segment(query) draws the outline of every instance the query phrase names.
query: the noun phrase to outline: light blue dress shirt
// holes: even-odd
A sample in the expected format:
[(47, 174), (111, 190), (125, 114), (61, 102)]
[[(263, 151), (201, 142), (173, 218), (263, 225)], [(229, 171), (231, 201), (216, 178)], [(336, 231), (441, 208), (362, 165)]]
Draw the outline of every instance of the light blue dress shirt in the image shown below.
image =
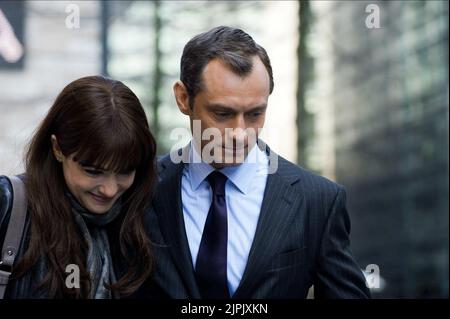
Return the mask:
[[(243, 163), (233, 167), (229, 167), (219, 170), (228, 178), (225, 187), (228, 221), (227, 268), (227, 276), (230, 295), (234, 295), (243, 275), (256, 229), (265, 190), (268, 172), (268, 156), (256, 146), (254, 146)], [(185, 227), (194, 268), (202, 236), (203, 230), (212, 200), (212, 190), (206, 178), (215, 168), (206, 163), (201, 161), (198, 152), (191, 142), (190, 146), (189, 163), (184, 166), (181, 185), (183, 214), (185, 223)]]

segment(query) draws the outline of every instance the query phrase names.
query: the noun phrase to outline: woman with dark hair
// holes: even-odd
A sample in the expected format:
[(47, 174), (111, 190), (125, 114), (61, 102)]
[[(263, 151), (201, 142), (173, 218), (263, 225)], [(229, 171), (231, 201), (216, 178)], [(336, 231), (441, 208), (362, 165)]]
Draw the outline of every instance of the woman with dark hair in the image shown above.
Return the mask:
[[(20, 176), (25, 186), (28, 209), (22, 240), (5, 293), (5, 298), (114, 298), (138, 296), (151, 272), (152, 260), (151, 246), (144, 227), (144, 213), (152, 193), (155, 181), (155, 166), (156, 144), (150, 131), (145, 113), (136, 95), (121, 82), (99, 76), (92, 76), (79, 79), (67, 85), (59, 95), (30, 142), (25, 159), (25, 174)], [(0, 248), (4, 245), (13, 198), (11, 182), (3, 175), (0, 179)], [(70, 272), (66, 272), (69, 265), (79, 271), (79, 287), (66, 284)]]

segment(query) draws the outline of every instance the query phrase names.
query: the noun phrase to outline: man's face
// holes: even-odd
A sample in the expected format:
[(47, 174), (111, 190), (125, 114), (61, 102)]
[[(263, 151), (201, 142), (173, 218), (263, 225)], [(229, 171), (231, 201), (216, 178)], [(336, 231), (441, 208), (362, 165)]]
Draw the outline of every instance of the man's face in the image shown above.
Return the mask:
[[(210, 61), (206, 66), (202, 74), (203, 88), (195, 97), (193, 106), (188, 111), (192, 128), (194, 120), (199, 120), (201, 124), (202, 134), (210, 128), (216, 128), (222, 137), (220, 142), (214, 141), (213, 137), (205, 140), (205, 135), (200, 142), (196, 141), (203, 151), (208, 143), (214, 144), (215, 150), (221, 153), (211, 165), (218, 168), (240, 164), (255, 144), (258, 134), (264, 123), (270, 88), (270, 82), (268, 72), (258, 56), (254, 56), (253, 61), (253, 67), (251, 72), (243, 77), (236, 74), (223, 62), (218, 59)], [(254, 131), (255, 135), (249, 135), (249, 131)]]

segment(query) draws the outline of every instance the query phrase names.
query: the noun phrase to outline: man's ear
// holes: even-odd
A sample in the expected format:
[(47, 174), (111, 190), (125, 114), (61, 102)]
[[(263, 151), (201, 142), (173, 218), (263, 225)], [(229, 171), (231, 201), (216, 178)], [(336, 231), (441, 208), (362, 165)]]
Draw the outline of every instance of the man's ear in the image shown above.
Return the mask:
[(189, 96), (186, 87), (182, 81), (179, 80), (174, 83), (173, 89), (176, 101), (179, 108), (182, 113), (189, 116), (191, 115), (191, 110), (189, 102)]
[(59, 162), (62, 162), (64, 155), (63, 155), (58, 143), (57, 139), (55, 135), (51, 135), (51, 139), (52, 149), (54, 155)]

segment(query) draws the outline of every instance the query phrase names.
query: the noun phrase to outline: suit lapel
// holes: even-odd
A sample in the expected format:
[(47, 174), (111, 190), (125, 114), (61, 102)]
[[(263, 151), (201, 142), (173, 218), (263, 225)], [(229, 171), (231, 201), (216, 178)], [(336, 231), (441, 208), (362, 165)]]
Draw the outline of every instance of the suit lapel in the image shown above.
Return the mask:
[(160, 223), (161, 231), (166, 241), (166, 244), (170, 246), (170, 251), (181, 276), (189, 292), (189, 296), (193, 298), (200, 298), (200, 296), (194, 275), (194, 271), (183, 218), (181, 196), (181, 181), (183, 169), (183, 163), (175, 164), (168, 159), (161, 163), (162, 167), (160, 174), (161, 178), (157, 193), (154, 202), (155, 207)]
[(304, 197), (297, 190), (293, 191), (293, 184), (300, 178), (292, 174), (286, 166), (287, 162), (280, 157), (279, 166), (276, 173), (268, 175), (268, 177), (260, 214), (255, 235), (250, 251), (246, 267), (242, 278), (233, 298), (249, 298), (265, 269), (279, 246), (280, 236), (285, 233), (299, 207)]

